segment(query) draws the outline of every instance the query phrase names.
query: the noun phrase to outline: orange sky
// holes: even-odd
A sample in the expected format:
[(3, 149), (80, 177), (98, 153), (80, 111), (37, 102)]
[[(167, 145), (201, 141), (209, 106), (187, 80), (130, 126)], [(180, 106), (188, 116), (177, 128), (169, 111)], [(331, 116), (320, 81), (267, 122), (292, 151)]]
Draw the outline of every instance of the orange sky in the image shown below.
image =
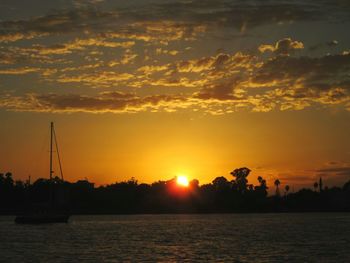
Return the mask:
[[(233, 115), (215, 116), (203, 116), (197, 113), (143, 113), (129, 116), (109, 114), (104, 115), (72, 114), (74, 115), (26, 113), (22, 117), (7, 118), (4, 123), (6, 128), (1, 130), (1, 138), (7, 138), (2, 144), (7, 151), (2, 161), (3, 170), (12, 170), (16, 178), (24, 178), (31, 173), (33, 178), (48, 176), (49, 120), (55, 119), (65, 178), (73, 181), (86, 178), (99, 184), (111, 183), (128, 179), (134, 177), (140, 181), (150, 183), (157, 180), (167, 180), (179, 174), (185, 174), (190, 178), (197, 178), (201, 184), (210, 182), (217, 176), (225, 176), (230, 179), (229, 172), (238, 167), (246, 166), (253, 170), (249, 178), (253, 184), (259, 174), (271, 181), (278, 177), (282, 182), (297, 186), (302, 185), (310, 185), (321, 172), (318, 170), (346, 165), (348, 150), (347, 132), (350, 124), (342, 122), (343, 114), (326, 112), (321, 115), (317, 112), (307, 111), (287, 112), (282, 115), (278, 113), (238, 113)], [(342, 182), (346, 177), (337, 175), (333, 172), (326, 177), (330, 184)], [(16, 115), (16, 113), (8, 113), (10, 117)], [(58, 172), (57, 161), (54, 168)], [(12, 145), (19, 145), (18, 149)]]
[(236, 168), (246, 166), (253, 170), (248, 180), (254, 184), (258, 175), (265, 177), (270, 184), (276, 178), (295, 187), (311, 186), (320, 175), (328, 185), (340, 184), (350, 179), (350, 85), (350, 39), (348, 34), (350, 5), (342, 1), (323, 1), (319, 4), (312, 1), (284, 3), (272, 0), (268, 4), (258, 1), (170, 1), (119, 3), (115, 1), (53, 1), (35, 0), (29, 5), (25, 0), (14, 0), (0, 5), (0, 172), (12, 171), (16, 179), (48, 177), (48, 137), (50, 120), (55, 122), (66, 179), (73, 181), (86, 178), (100, 185), (134, 178), (146, 183), (173, 178), (180, 173), (198, 179), (201, 184), (210, 182), (218, 175), (231, 179), (229, 172)]

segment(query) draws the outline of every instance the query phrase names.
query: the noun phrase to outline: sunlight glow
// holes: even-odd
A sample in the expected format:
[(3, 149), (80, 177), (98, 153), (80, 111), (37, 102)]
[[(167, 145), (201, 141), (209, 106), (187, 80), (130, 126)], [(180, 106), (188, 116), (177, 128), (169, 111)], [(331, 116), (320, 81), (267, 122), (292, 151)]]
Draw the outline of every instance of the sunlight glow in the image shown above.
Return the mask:
[(176, 180), (177, 184), (181, 186), (187, 187), (189, 186), (189, 182), (187, 176), (183, 175), (179, 175)]

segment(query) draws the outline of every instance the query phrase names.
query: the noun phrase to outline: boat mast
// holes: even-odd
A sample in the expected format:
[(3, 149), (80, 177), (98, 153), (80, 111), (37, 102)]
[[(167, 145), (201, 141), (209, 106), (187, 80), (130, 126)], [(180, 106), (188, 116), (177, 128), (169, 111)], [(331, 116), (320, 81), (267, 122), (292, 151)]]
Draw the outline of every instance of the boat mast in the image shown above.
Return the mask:
[(53, 129), (54, 125), (52, 121), (51, 123), (50, 128), (50, 181), (52, 181), (52, 173), (53, 175), (52, 166), (52, 160), (53, 144)]
[(63, 182), (64, 179), (63, 174), (61, 161), (59, 153), (58, 145), (57, 141), (56, 134), (54, 127), (54, 123), (52, 122), (51, 121), (50, 130), (50, 181), (52, 181), (53, 173), (54, 173), (53, 168), (53, 144), (55, 144), (55, 149), (57, 153), (58, 160), (60, 172), (61, 178)]
[(53, 130), (53, 135), (54, 139), (55, 147), (57, 154), (59, 165), (60, 173), (62, 182), (64, 180), (62, 168), (60, 156), (58, 146), (56, 134), (54, 127)]

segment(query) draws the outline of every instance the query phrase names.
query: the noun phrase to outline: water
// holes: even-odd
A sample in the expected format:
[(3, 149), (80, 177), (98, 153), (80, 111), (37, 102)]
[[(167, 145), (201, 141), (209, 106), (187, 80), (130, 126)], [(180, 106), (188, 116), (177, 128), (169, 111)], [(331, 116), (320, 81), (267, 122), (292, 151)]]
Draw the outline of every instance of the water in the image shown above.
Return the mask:
[(350, 214), (332, 213), (312, 213), (308, 214), (226, 214), (204, 215), (127, 215), (105, 216), (72, 216), (69, 224), (36, 225), (15, 225), (12, 217), (0, 217), (0, 262), (7, 262), (110, 262), (133, 262), (137, 261), (162, 262), (210, 261), (215, 262), (350, 262)]

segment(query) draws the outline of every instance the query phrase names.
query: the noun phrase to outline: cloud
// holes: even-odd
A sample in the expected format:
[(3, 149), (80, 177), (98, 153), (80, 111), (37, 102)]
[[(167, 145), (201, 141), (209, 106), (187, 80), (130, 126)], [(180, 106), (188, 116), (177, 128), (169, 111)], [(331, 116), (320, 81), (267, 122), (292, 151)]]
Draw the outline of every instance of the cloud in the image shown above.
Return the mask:
[(269, 89), (264, 95), (277, 102), (282, 110), (289, 109), (301, 110), (314, 104), (327, 105), (346, 105), (350, 99), (350, 79), (349, 75), (350, 69), (350, 55), (332, 55), (315, 58), (309, 57), (298, 57), (300, 58), (281, 56), (273, 58), (262, 64), (260, 68), (256, 70), (248, 82), (250, 87), (263, 87)]
[(133, 53), (129, 48), (123, 55), (120, 61), (120, 63), (124, 65), (129, 64), (134, 62), (134, 60), (139, 56), (135, 53)]
[[(308, 57), (299, 57), (279, 56), (263, 61), (251, 56), (244, 60), (243, 66), (237, 67), (237, 64), (223, 63), (222, 71), (226, 73), (231, 71), (231, 74), (221, 77), (220, 71), (214, 70), (210, 65), (216, 60), (212, 58), (199, 59), (201, 67), (195, 67), (201, 70), (210, 70), (206, 75), (207, 79), (200, 91), (195, 93), (195, 97), (203, 99), (212, 99), (230, 101), (235, 105), (239, 99), (241, 107), (249, 108), (253, 111), (265, 112), (278, 108), (281, 110), (300, 110), (313, 105), (341, 105), (347, 110), (350, 100), (350, 55), (333, 55), (316, 58)], [(183, 71), (188, 72), (197, 63), (187, 63), (181, 62)], [(220, 78), (211, 78), (216, 73)], [(254, 92), (250, 89), (254, 88)]]
[[(64, 43), (45, 46), (43, 45), (35, 44), (28, 47), (4, 46), (0, 48), (0, 64), (6, 65), (23, 64), (28, 65), (32, 64), (37, 66), (39, 64), (55, 64), (57, 68), (65, 64), (70, 64), (71, 62), (66, 55), (77, 55), (73, 52), (79, 52), (79, 54), (98, 55), (96, 54), (103, 55), (102, 49), (96, 50), (98, 48), (104, 48), (111, 49), (120, 48), (126, 50), (125, 55), (120, 59), (121, 64), (126, 64), (132, 61), (137, 55), (132, 53), (130, 49), (135, 45), (135, 41), (109, 41), (100, 37), (93, 38), (80, 38)], [(113, 50), (115, 54), (117, 52)]]
[(249, 67), (254, 67), (255, 56), (243, 54), (239, 52), (234, 54), (227, 54), (221, 53), (214, 56), (203, 57), (198, 59), (182, 60), (171, 63), (155, 65), (148, 65), (137, 68), (135, 74), (136, 80), (131, 85), (136, 87), (143, 87), (147, 85), (155, 86), (180, 87), (189, 87), (200, 88), (206, 85), (215, 85), (214, 81), (230, 78), (241, 72), (243, 75), (245, 71), (250, 71)]
[(170, 64), (167, 64), (163, 65), (146, 65), (141, 67), (137, 69), (137, 71), (145, 73), (146, 75), (151, 74), (157, 72), (164, 71), (169, 69)]
[(69, 11), (62, 11), (47, 15), (31, 18), (27, 20), (16, 20), (0, 22), (0, 42), (11, 42), (23, 39), (31, 39), (35, 37), (41, 37), (51, 35), (67, 34), (73, 32), (80, 32), (86, 30), (96, 29), (100, 25), (106, 22), (106, 20), (110, 21), (112, 18), (116, 18), (117, 14), (113, 12), (103, 12), (92, 9), (76, 9)]
[[(122, 87), (137, 88), (144, 91), (150, 87), (162, 88), (169, 87), (188, 90), (182, 91), (182, 99), (192, 102), (185, 105), (192, 108), (202, 103), (206, 107), (198, 107), (202, 110), (215, 114), (229, 113), (242, 109), (259, 112), (266, 112), (277, 109), (282, 110), (301, 110), (316, 105), (324, 107), (337, 106), (349, 111), (350, 99), (350, 55), (346, 54), (327, 55), (320, 57), (310, 57), (276, 56), (268, 59), (251, 54), (245, 54), (238, 52), (233, 54), (220, 53), (214, 56), (209, 56), (195, 59), (176, 61), (172, 63), (154, 65), (148, 64), (141, 67), (136, 67), (134, 71), (111, 70), (103, 61), (74, 67), (53, 68), (35, 67), (21, 67), (0, 69), (0, 74), (18, 74), (39, 73), (47, 81), (61, 83), (76, 83), (94, 88), (115, 87)], [(136, 57), (132, 51), (127, 49), (119, 61), (115, 61), (113, 65), (126, 66), (122, 63), (131, 64)], [(158, 90), (161, 96), (165, 95), (162, 91)]]
[[(74, 10), (59, 10), (46, 15), (34, 17), (24, 20), (9, 20), (0, 22), (0, 42), (12, 42), (24, 39), (29, 39), (73, 33), (96, 34), (102, 33), (109, 37), (113, 37), (147, 41), (156, 40), (163, 43), (180, 39), (187, 40), (193, 40), (200, 34), (209, 30), (214, 31), (218, 28), (231, 28), (243, 32), (251, 28), (272, 24), (290, 23), (291, 21), (334, 20), (343, 19), (344, 16), (330, 15), (329, 13), (335, 14), (344, 13), (344, 8), (328, 2), (316, 3), (309, 1), (303, 3), (299, 2), (283, 3), (276, 1), (263, 2), (259, 1), (251, 2), (233, 1), (201, 0), (176, 2), (139, 4), (132, 7), (119, 8), (111, 11), (102, 11), (99, 6), (102, 1), (96, 0), (74, 1)], [(332, 9), (327, 9), (328, 5), (332, 5)]]
[(307, 21), (317, 19), (321, 17), (327, 18), (325, 10), (322, 10), (317, 4), (305, 2), (303, 3), (298, 2), (282, 3), (279, 1), (270, 1), (266, 2), (260, 1), (249, 2), (243, 1), (203, 0), (197, 0), (193, 1), (189, 1), (175, 2), (156, 4), (141, 11), (136, 9), (133, 14), (139, 18), (144, 19), (151, 14), (153, 19), (164, 19), (164, 18), (176, 20), (181, 19), (185, 21), (205, 25), (212, 28), (219, 27), (230, 27), (243, 32), (248, 29), (269, 24), (274, 24), (295, 21)]
[(178, 54), (180, 52), (176, 50), (168, 50), (160, 48), (157, 48), (156, 50), (156, 54), (159, 55), (164, 54), (168, 54), (174, 56)]
[(260, 45), (258, 49), (262, 53), (269, 51), (273, 52), (279, 55), (285, 55), (287, 56), (292, 52), (299, 49), (303, 49), (304, 47), (303, 43), (298, 41), (294, 41), (290, 38), (284, 38), (284, 39), (277, 41), (275, 45), (269, 45), (263, 44), (265, 45)]
[(166, 106), (170, 109), (171, 107), (171, 103), (179, 103), (185, 99), (174, 95), (156, 95), (140, 97), (133, 93), (111, 92), (103, 92), (105, 93), (100, 93), (96, 96), (92, 96), (73, 94), (64, 95), (52, 94), (28, 94), (24, 96), (20, 96), (14, 97), (8, 94), (4, 95), (0, 99), (0, 107), (17, 111), (55, 112), (78, 112), (101, 113), (109, 112), (118, 113), (132, 113), (155, 109), (159, 109)]
[(78, 8), (85, 7), (89, 7), (103, 3), (106, 0), (74, 0), (72, 1), (74, 6)]
[(235, 105), (232, 100), (228, 101), (216, 100), (211, 98), (205, 99), (197, 98), (190, 95), (182, 94), (165, 94), (140, 96), (134, 93), (126, 93), (115, 91), (113, 92), (102, 92), (92, 96), (77, 94), (52, 94), (54, 93), (45, 94), (31, 93), (20, 96), (15, 96), (12, 94), (4, 94), (0, 95), (0, 108), (7, 110), (14, 111), (46, 112), (63, 113), (73, 113), (77, 112), (94, 113), (104, 113), (108, 112), (115, 113), (134, 113), (147, 111), (150, 112), (171, 112), (180, 111), (186, 109), (190, 109), (194, 111), (201, 111), (213, 115), (222, 115), (229, 111), (234, 112), (241, 105)]
[(281, 83), (292, 88), (301, 87), (313, 88), (325, 91), (331, 88), (341, 88), (348, 89), (349, 85), (350, 55), (337, 54), (335, 55), (324, 56), (315, 58), (313, 57), (275, 57), (262, 64), (262, 66), (257, 70), (252, 78), (252, 82), (258, 84), (269, 84), (274, 82)]
[(327, 168), (323, 168), (316, 170), (315, 170), (317, 178), (318, 177), (326, 178), (327, 180), (331, 180), (335, 182), (342, 183), (343, 183), (350, 180), (350, 167), (348, 166), (334, 166), (336, 167)]
[(108, 86), (112, 86), (116, 84), (117, 83), (128, 80), (134, 77), (132, 76), (134, 75), (127, 73), (120, 73), (113, 71), (97, 71), (93, 73), (87, 73), (75, 75), (70, 75), (64, 74), (59, 76), (54, 80), (61, 83), (80, 83), (89, 85)]
[(3, 46), (1, 47), (0, 48), (0, 64), (7, 65), (12, 65), (16, 64), (19, 65), (23, 65), (38, 64), (38, 62), (46, 61), (48, 57), (39, 54), (36, 52), (34, 52), (30, 49), (25, 48), (21, 47), (13, 47), (15, 46), (7, 47)]
[(350, 167), (333, 167), (331, 168), (325, 168), (316, 170), (317, 173), (331, 173), (342, 174), (349, 175), (350, 177)]
[[(142, 94), (151, 87), (160, 88), (167, 87), (176, 88), (178, 93), (177, 100), (162, 102), (166, 104), (171, 104), (171, 111), (187, 108), (193, 110), (199, 110), (212, 114), (223, 114), (243, 110), (258, 112), (266, 112), (274, 110), (301, 110), (314, 105), (325, 107), (338, 106), (349, 111), (350, 95), (350, 81), (349, 77), (350, 67), (350, 55), (339, 54), (330, 56), (310, 57), (276, 56), (268, 59), (238, 52), (233, 54), (221, 53), (217, 55), (159, 65), (150, 65), (139, 67), (130, 73), (102, 69), (99, 63), (86, 65), (78, 70), (74, 67), (61, 69), (60, 71), (40, 70), (40, 74), (49, 76), (49, 81), (55, 81), (59, 83), (79, 83), (95, 88), (112, 87), (116, 88), (121, 87), (138, 88)], [(23, 74), (35, 72), (39, 69), (19, 68), (15, 70), (8, 70), (1, 72), (5, 74)], [(172, 96), (163, 91), (158, 89), (158, 95), (167, 97)], [(103, 99), (97, 101), (104, 105), (108, 100)], [(81, 93), (81, 100), (87, 99)], [(110, 111), (109, 106), (106, 111)]]
[(330, 41), (329, 41), (325, 43), (321, 43), (314, 45), (310, 46), (309, 49), (311, 51), (313, 51), (328, 47), (330, 47), (331, 48), (336, 46), (340, 43), (336, 40), (332, 40)]
[[(13, 42), (24, 39), (29, 39), (60, 35), (65, 35), (73, 33), (82, 33), (86, 35), (96, 35), (100, 38), (115, 38), (146, 41), (144, 42), (155, 41), (166, 44), (170, 41), (181, 40), (194, 40), (198, 34), (205, 32), (207, 26), (196, 23), (183, 21), (160, 19), (156, 20), (152, 19), (141, 19), (126, 10), (105, 12), (92, 8), (77, 8), (70, 11), (58, 11), (54, 13), (38, 17), (34, 17), (27, 20), (12, 20), (0, 22), (0, 42)], [(90, 44), (85, 42), (83, 45)], [(143, 12), (141, 7), (140, 12)]]
[(129, 48), (135, 45), (135, 41), (130, 41), (118, 42), (108, 41), (103, 38), (96, 37), (96, 38), (77, 39), (68, 43), (60, 44), (49, 46), (34, 45), (33, 49), (31, 50), (36, 51), (42, 55), (57, 54), (65, 54), (70, 53), (74, 50), (83, 50), (87, 47), (94, 47), (117, 48)]
[[(59, 106), (72, 100), (87, 104), (78, 108), (82, 111), (89, 111), (90, 101), (92, 113), (98, 105), (98, 111), (113, 111), (109, 103), (116, 105), (125, 104), (143, 107), (142, 102), (138, 105), (130, 103), (136, 101), (146, 102), (147, 94), (156, 94), (148, 98), (148, 102), (162, 97), (157, 103), (172, 111), (185, 108), (201, 111), (212, 114), (223, 114), (243, 110), (258, 112), (266, 112), (274, 110), (300, 110), (310, 107), (337, 107), (348, 110), (350, 108), (349, 89), (350, 55), (346, 53), (316, 57), (305, 56), (296, 58), (295, 51), (305, 48), (301, 41), (290, 38), (280, 39), (276, 43), (259, 45), (260, 53), (246, 50), (229, 53), (220, 50), (214, 55), (201, 55), (201, 48), (196, 49), (203, 41), (214, 40), (210, 37), (219, 29), (229, 34), (236, 30), (243, 31), (263, 25), (283, 23), (293, 20), (312, 20), (322, 13), (319, 9), (324, 4), (317, 4), (293, 2), (289, 4), (272, 1), (264, 2), (220, 1), (194, 1), (152, 4), (143, 6), (137, 5), (133, 8), (119, 8), (108, 12), (92, 8), (80, 7), (70, 11), (57, 11), (47, 15), (24, 20), (0, 21), (0, 40), (7, 41), (0, 47), (0, 75), (21, 75), (28, 85), (37, 85), (36, 81), (52, 86), (69, 88), (78, 87), (81, 93), (75, 97), (55, 94), (38, 94), (15, 97), (20, 103), (37, 102), (42, 105), (44, 110), (75, 111), (74, 104), (66, 108)], [(135, 95), (133, 99), (125, 100), (107, 98), (98, 93), (105, 88), (136, 91), (144, 96)], [(190, 52), (186, 52), (184, 47), (189, 45), (188, 41), (199, 41)], [(6, 100), (5, 108), (19, 110), (25, 107), (8, 107), (10, 101)], [(32, 39), (16, 43), (9, 43), (11, 37), (13, 41), (21, 39)], [(39, 75), (35, 81), (30, 77), (29, 73)], [(167, 93), (179, 94), (176, 99)], [(268, 56), (260, 54), (268, 51), (272, 53)], [(47, 36), (45, 40), (32, 38)], [(84, 94), (83, 88), (87, 89), (90, 95)], [(26, 109), (39, 109), (39, 106)], [(329, 45), (336, 45), (333, 40)]]
[[(228, 71), (235, 70), (243, 68), (247, 68), (253, 66), (253, 60), (256, 58), (253, 56), (248, 54), (244, 54), (240, 52), (233, 54), (227, 54), (221, 53), (214, 56), (207, 57), (203, 57), (199, 59), (185, 60), (175, 63), (174, 67), (176, 72), (184, 73), (185, 72), (192, 72), (199, 73), (205, 71), (210, 71), (214, 72), (214, 74), (220, 71)], [(173, 66), (169, 66), (170, 70)]]
[(244, 97), (244, 91), (240, 90), (236, 90), (234, 89), (235, 85), (235, 82), (236, 81), (232, 80), (227, 82), (214, 84), (210, 86), (206, 87), (205, 86), (202, 90), (195, 94), (195, 97), (202, 99), (210, 99), (227, 100), (232, 101), (230, 102), (241, 101)]
[(38, 68), (22, 67), (24, 68), (16, 68), (0, 69), (0, 75), (21, 75), (31, 73), (38, 72), (41, 70)]
[(146, 20), (143, 21), (125, 24), (125, 22), (120, 24), (101, 33), (101, 36), (112, 39), (126, 39), (136, 41), (141, 41), (149, 43), (168, 45), (169, 42), (182, 40), (185, 41), (194, 41), (198, 36), (206, 31), (206, 26), (194, 23), (190, 23), (181, 21), (172, 21), (166, 20), (150, 21)]

